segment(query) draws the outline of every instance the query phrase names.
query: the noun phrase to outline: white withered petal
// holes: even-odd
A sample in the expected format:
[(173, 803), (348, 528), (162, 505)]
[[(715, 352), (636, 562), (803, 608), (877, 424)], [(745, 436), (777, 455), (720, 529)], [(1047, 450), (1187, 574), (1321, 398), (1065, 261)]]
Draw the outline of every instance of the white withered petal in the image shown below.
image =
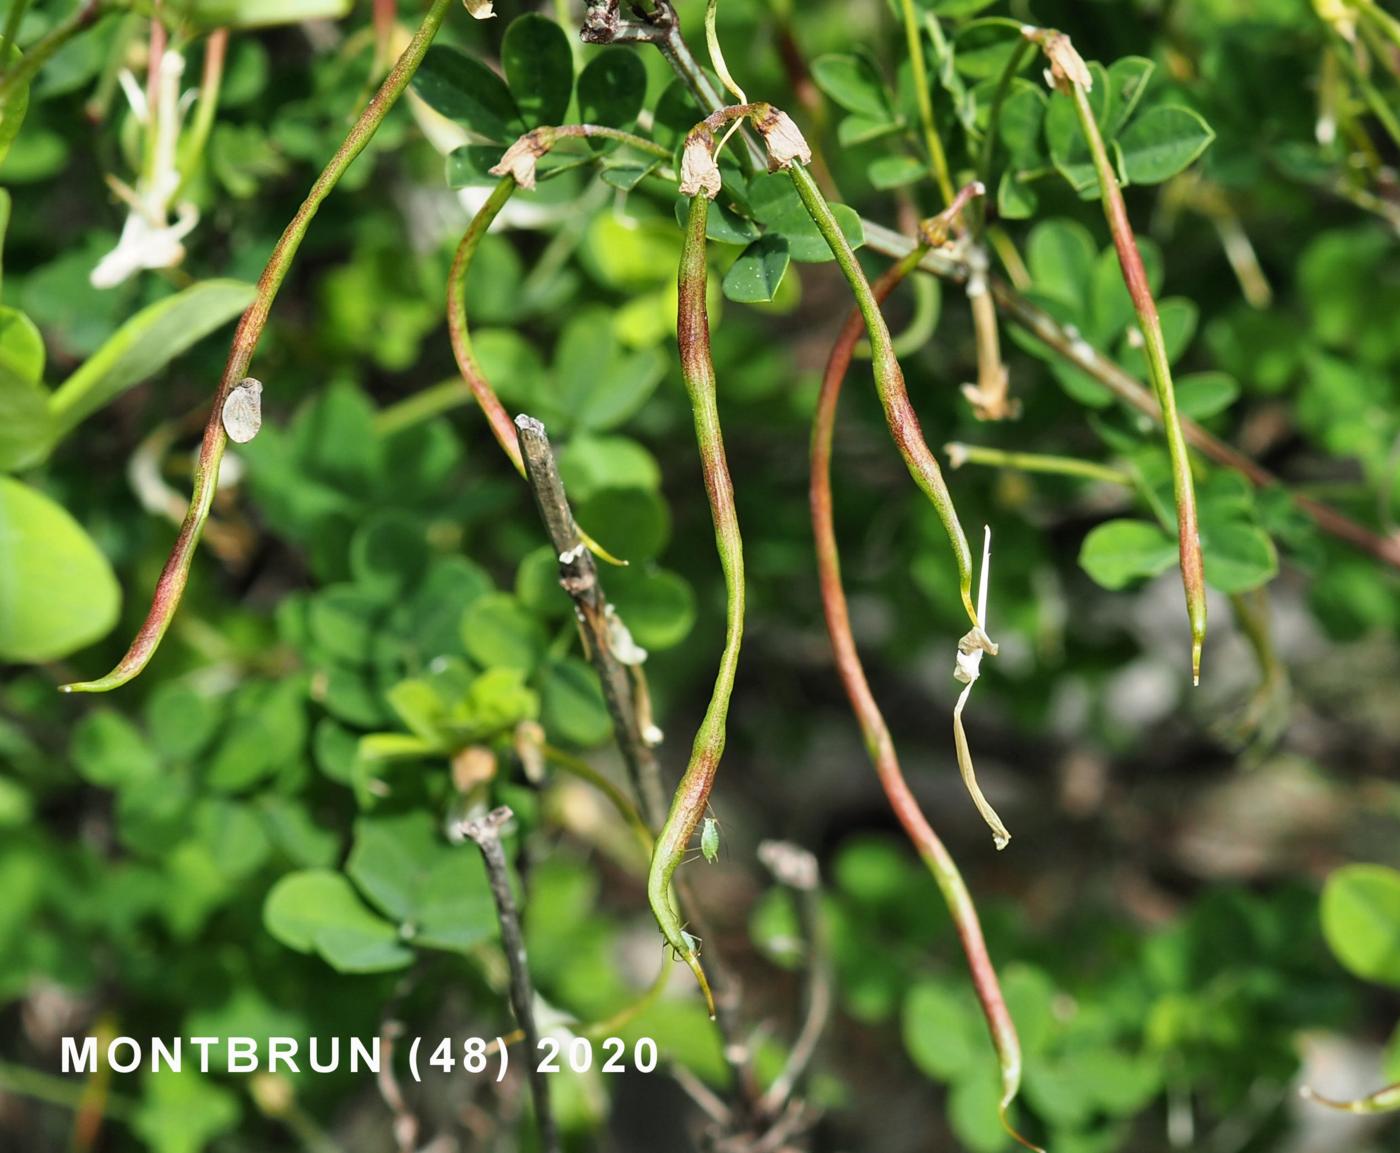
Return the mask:
[(499, 162), (488, 170), (490, 174), (498, 176), (511, 175), (522, 189), (533, 190), (536, 186), (536, 171), (538, 159), (548, 150), (537, 129), (519, 137), (506, 151)]
[(812, 157), (811, 149), (794, 121), (783, 110), (772, 108), (758, 121), (757, 126), (765, 141), (768, 151), (770, 171), (775, 171), (788, 168), (794, 161), (804, 165), (810, 164)]
[(718, 194), (722, 186), (721, 175), (713, 154), (714, 138), (707, 132), (696, 132), (687, 137), (682, 157), (679, 189), (683, 196), (692, 197), (702, 192), (712, 201)]

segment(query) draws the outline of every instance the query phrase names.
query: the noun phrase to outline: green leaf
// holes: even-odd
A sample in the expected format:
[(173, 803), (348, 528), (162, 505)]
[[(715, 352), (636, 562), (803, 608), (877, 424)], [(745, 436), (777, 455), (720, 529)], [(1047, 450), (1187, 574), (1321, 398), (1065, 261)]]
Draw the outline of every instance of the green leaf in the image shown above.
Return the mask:
[(375, 597), (396, 598), (418, 583), (427, 567), (429, 557), (426, 526), (416, 519), (402, 514), (382, 513), (369, 519), (357, 529), (350, 545), (349, 563), (356, 585)]
[[(631, 162), (627, 161), (606, 163), (599, 174), (603, 182), (622, 192), (629, 192), (636, 188), (648, 175), (660, 167), (660, 161), (653, 160)], [(605, 141), (594, 143), (605, 144)]]
[(317, 953), (339, 972), (356, 973), (390, 971), (409, 966), (414, 953), (402, 944), (396, 927), (370, 911), (343, 874), (325, 869), (312, 869), (291, 873), (277, 882), (267, 895), (263, 908), (263, 923), (272, 937), (300, 953)]
[[(605, 309), (583, 308), (572, 317), (562, 332), (555, 354), (555, 385), (550, 395), (550, 404), (563, 416), (566, 427), (602, 432), (623, 423), (646, 402), (666, 372), (665, 355), (655, 348), (626, 353), (620, 346)], [(546, 418), (547, 425), (561, 423)]]
[(1326, 882), (1321, 899), (1321, 916), (1323, 932), (1329, 946), (1343, 966), (1361, 978), (1400, 987), (1400, 871), (1382, 865), (1354, 864), (1332, 871)]
[(307, 723), (305, 712), (306, 684), (302, 677), (288, 677), (272, 682), (249, 681), (238, 693), (224, 737), (207, 764), (205, 781), (212, 790), (232, 793), (300, 764), (306, 741)]
[(432, 45), (428, 50), (412, 81), (413, 90), (435, 111), (458, 122), (485, 139), (507, 144), (513, 137), (521, 119), (521, 114), (505, 82), (483, 63), (457, 50), (440, 45)]
[(553, 737), (578, 746), (591, 747), (603, 744), (612, 736), (612, 725), (597, 677), (592, 668), (576, 658), (568, 657), (563, 660), (546, 664), (540, 680), (542, 722), (547, 732)]
[(156, 778), (160, 771), (160, 764), (144, 736), (126, 717), (112, 709), (101, 708), (85, 716), (74, 729), (70, 752), (72, 763), (84, 780), (101, 788), (116, 789), (142, 784)]
[(506, 31), (502, 48), (502, 65), (511, 92), (526, 127), (561, 124), (565, 120), (573, 90), (573, 60), (568, 38), (558, 24), (542, 15), (529, 13), (514, 20)]
[(442, 730), (447, 714), (447, 703), (431, 681), (419, 678), (410, 678), (399, 682), (391, 687), (386, 694), (388, 703), (403, 724), (421, 741), (429, 745), (440, 747), (444, 744)]
[[(646, 69), (638, 52), (613, 45), (606, 48), (585, 66), (578, 78), (578, 101), (580, 121), (627, 130), (633, 127), (644, 104), (646, 92)], [(609, 142), (604, 140), (593, 142), (598, 149), (606, 148)]]
[(973, 22), (960, 27), (954, 39), (953, 63), (959, 75), (975, 80), (999, 77), (1004, 71), (1018, 43), (1019, 35), (1003, 26)]
[(1198, 113), (1178, 105), (1158, 105), (1139, 114), (1117, 138), (1123, 172), (1131, 184), (1152, 184), (1161, 183), (1182, 171), (1198, 158), (1214, 138), (1214, 132)]
[(982, 1026), (966, 1001), (942, 984), (925, 981), (914, 986), (905, 998), (901, 1018), (902, 1031), (905, 1047), (916, 1065), (927, 1076), (940, 1081), (956, 1081), (976, 1066), (977, 1062), (990, 1056), (988, 1044), (979, 1032)]
[(1097, 246), (1087, 228), (1075, 221), (1056, 219), (1040, 222), (1033, 228), (1027, 241), (1026, 257), (1035, 290), (1082, 311), (1098, 251)]
[(657, 556), (664, 548), (670, 536), (670, 513), (665, 503), (655, 491), (632, 488), (608, 487), (600, 490), (578, 505), (578, 519), (609, 552), (634, 564)]
[(682, 244), (682, 236), (662, 219), (622, 220), (613, 213), (601, 213), (589, 223), (580, 253), (589, 272), (605, 286), (629, 293), (675, 280), (675, 266), (679, 261)]
[(880, 119), (876, 120), (861, 116), (852, 115), (842, 119), (837, 128), (838, 143), (844, 148), (851, 148), (901, 132), (901, 124), (897, 121)]
[(954, 1133), (969, 1153), (995, 1153), (1013, 1147), (1011, 1139), (1003, 1127), (999, 1115), (1000, 1086), (996, 1076), (986, 1063), (991, 1057), (988, 1053), (983, 1059), (983, 1064), (970, 1075), (959, 1079), (952, 1085), (948, 1101), (948, 1120)]
[(516, 668), (498, 667), (487, 670), (471, 682), (461, 700), (454, 704), (443, 724), (461, 745), (489, 739), (515, 727), (523, 720), (537, 719), (540, 708), (539, 697), (525, 685), (525, 671)]
[(695, 593), (689, 582), (676, 573), (650, 566), (633, 565), (607, 574), (607, 589), (619, 613), (638, 644), (649, 650), (660, 650), (672, 647), (686, 639), (694, 625), (696, 613)]
[(179, 1072), (164, 1068), (143, 1076), (143, 1095), (131, 1118), (132, 1132), (151, 1153), (201, 1153), (212, 1141), (236, 1129), (240, 1121), (241, 1111), (237, 1092), (215, 1082), (192, 1067), (182, 1067)]
[(1008, 219), (1028, 219), (1034, 215), (1038, 205), (1038, 196), (1032, 187), (1018, 178), (1017, 174), (1009, 170), (1002, 174), (997, 191), (997, 206), (999, 216)]
[(559, 469), (568, 494), (576, 501), (583, 501), (601, 489), (613, 485), (627, 488), (658, 489), (661, 479), (660, 466), (653, 455), (642, 445), (625, 437), (583, 435), (573, 438), (559, 453)]
[(414, 812), (398, 816), (362, 818), (356, 822), (354, 845), (346, 865), (348, 875), (376, 907), (403, 926), (404, 934), (416, 944), (462, 951), (491, 938), (497, 932), (497, 919), (481, 856), (472, 846), (450, 846), (427, 813)]
[[(1193, 301), (1183, 297), (1171, 297), (1158, 302), (1158, 314), (1165, 349), (1169, 363), (1175, 363), (1188, 349), (1195, 334), (1200, 311)], [(1140, 330), (1135, 324), (1128, 339), (1123, 340), (1120, 360), (1130, 369), (1145, 379), (1150, 375), (1145, 349), (1140, 339)]]
[[(27, 82), (15, 90), (5, 107), (0, 110), (0, 164), (4, 160), (25, 119), (29, 103), (31, 85)], [(3, 45), (3, 51), (7, 70), (22, 58), (23, 53), (14, 45)]]
[(1200, 535), (1206, 581), (1211, 587), (1228, 594), (1240, 593), (1263, 585), (1277, 575), (1278, 561), (1276, 549), (1270, 537), (1251, 520), (1238, 516), (1214, 519), (1202, 508)]
[(45, 355), (42, 338), (37, 328), (26, 315), (13, 308), (3, 307), (0, 311), (0, 471), (19, 470), (41, 462), (50, 450), (55, 435), (49, 395), (42, 383)]
[(874, 65), (863, 56), (845, 55), (823, 55), (811, 62), (812, 76), (818, 87), (840, 107), (875, 122), (886, 123), (894, 118), (884, 83)]
[(905, 186), (928, 177), (928, 170), (926, 165), (912, 156), (904, 155), (891, 155), (877, 158), (868, 165), (867, 173), (872, 185), (879, 190), (887, 190)]
[(1113, 140), (1128, 122), (1144, 93), (1155, 69), (1154, 61), (1142, 57), (1128, 56), (1114, 61), (1106, 71), (1111, 92), (1110, 111), (1104, 127), (1105, 140)]
[(504, 593), (492, 593), (476, 599), (463, 614), (461, 630), (467, 653), (481, 665), (531, 671), (543, 655), (547, 639), (538, 621), (511, 595)]
[(1178, 562), (1178, 544), (1158, 526), (1148, 522), (1122, 519), (1108, 522), (1098, 526), (1089, 533), (1082, 546), (1079, 558), (1080, 565), (1096, 583), (1107, 589), (1119, 590), (1141, 579), (1158, 575)]
[(1000, 138), (1006, 148), (1013, 166), (1019, 168), (1036, 166), (1043, 156), (1042, 141), (1043, 125), (1049, 98), (1041, 87), (1017, 77), (1002, 104), (998, 125)]
[(787, 242), (780, 236), (763, 236), (750, 243), (725, 273), (722, 284), (724, 295), (735, 302), (756, 303), (772, 301), (789, 266), (790, 258)]
[[(811, 263), (828, 261), (834, 259), (829, 247), (804, 207), (789, 177), (783, 172), (758, 175), (750, 184), (750, 202), (755, 218), (768, 229), (780, 236), (787, 242), (792, 260)], [(832, 210), (844, 234), (856, 249), (865, 242), (859, 216), (846, 205), (832, 204)]]
[(466, 144), (448, 153), (445, 163), (445, 175), (448, 186), (452, 188), (489, 187), (498, 184), (501, 178), (488, 171), (499, 163), (504, 153), (504, 146), (497, 144)]
[(55, 391), (51, 403), (58, 437), (133, 387), (162, 370), (188, 348), (241, 314), (255, 300), (255, 286), (236, 280), (210, 280), (195, 284), (142, 310), (119, 329)]
[(942, 17), (957, 20), (964, 19), (992, 5), (997, 0), (921, 0), (922, 5)]
[(1193, 419), (1200, 420), (1216, 415), (1230, 407), (1240, 394), (1239, 384), (1233, 377), (1223, 372), (1209, 371), (1182, 376), (1174, 381), (1174, 388), (1178, 407), (1182, 415)]
[(106, 635), (117, 622), (121, 593), (110, 564), (81, 526), (60, 506), (36, 490), (7, 477), (0, 477), (0, 660), (35, 663), (61, 658)]

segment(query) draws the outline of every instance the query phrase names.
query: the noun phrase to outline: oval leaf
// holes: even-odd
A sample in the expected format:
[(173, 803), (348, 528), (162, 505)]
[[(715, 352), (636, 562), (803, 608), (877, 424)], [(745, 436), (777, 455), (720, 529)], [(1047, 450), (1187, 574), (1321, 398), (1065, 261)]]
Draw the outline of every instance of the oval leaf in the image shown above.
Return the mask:
[(1321, 912), (1323, 932), (1332, 951), (1346, 968), (1362, 978), (1400, 987), (1400, 871), (1380, 865), (1358, 864), (1339, 868), (1329, 876), (1322, 895)]
[(54, 392), (51, 405), (58, 437), (123, 393), (160, 371), (192, 345), (241, 314), (252, 302), (257, 292), (253, 285), (234, 280), (206, 280), (143, 309), (116, 332)]
[(412, 81), (413, 91), (438, 113), (460, 123), (471, 131), (490, 141), (506, 143), (516, 135), (520, 114), (505, 82), (486, 65), (457, 50), (439, 45), (430, 47)]
[(765, 236), (751, 243), (740, 255), (724, 276), (722, 288), (726, 298), (743, 303), (758, 303), (772, 301), (789, 266), (790, 256), (787, 243), (781, 236)]
[(542, 15), (528, 14), (513, 21), (507, 30), (502, 47), (502, 64), (511, 92), (527, 127), (561, 124), (565, 119), (573, 90), (573, 60), (568, 38), (558, 24)]
[(0, 660), (42, 662), (65, 656), (104, 636), (116, 623), (120, 602), (120, 589), (109, 563), (85, 531), (62, 507), (37, 491), (10, 478), (0, 477)]
[[(630, 129), (635, 123), (645, 101), (646, 89), (646, 70), (639, 54), (620, 47), (609, 47), (588, 63), (578, 78), (578, 100), (580, 117), (583, 122), (603, 125), (621, 129)], [(608, 141), (594, 141), (596, 147), (607, 147)]]
[(1147, 522), (1123, 519), (1109, 522), (1097, 527), (1088, 534), (1081, 549), (1079, 560), (1081, 566), (1096, 583), (1111, 590), (1119, 590), (1138, 580), (1158, 575), (1176, 563), (1178, 554), (1177, 543), (1158, 526)]
[(1197, 159), (1214, 138), (1214, 133), (1204, 119), (1192, 110), (1176, 105), (1164, 105), (1149, 109), (1137, 116), (1117, 138), (1123, 171), (1129, 183), (1144, 184), (1160, 183), (1179, 173)]
[(330, 870), (314, 869), (296, 872), (282, 878), (268, 894), (263, 907), (263, 924), (274, 938), (300, 953), (318, 952), (332, 967), (342, 972), (379, 972), (407, 967), (414, 954), (400, 942), (396, 927), (371, 913), (344, 875)]

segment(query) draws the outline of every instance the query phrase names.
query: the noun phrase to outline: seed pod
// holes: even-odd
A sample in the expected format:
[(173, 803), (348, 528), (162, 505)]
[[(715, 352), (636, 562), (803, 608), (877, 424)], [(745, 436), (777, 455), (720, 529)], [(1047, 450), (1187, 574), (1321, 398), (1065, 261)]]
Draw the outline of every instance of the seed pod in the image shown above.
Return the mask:
[(231, 390), (223, 405), (221, 417), (224, 428), (230, 439), (237, 444), (249, 443), (257, 434), (262, 424), (261, 403), (262, 383), (255, 378), (247, 377)]

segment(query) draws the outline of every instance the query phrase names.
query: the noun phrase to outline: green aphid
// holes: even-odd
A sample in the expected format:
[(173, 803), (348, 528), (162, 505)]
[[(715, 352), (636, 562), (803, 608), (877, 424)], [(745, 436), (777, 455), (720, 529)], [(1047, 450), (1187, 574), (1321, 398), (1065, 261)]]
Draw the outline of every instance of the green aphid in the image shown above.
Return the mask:
[(703, 823), (700, 844), (702, 854), (708, 862), (715, 863), (718, 858), (720, 836), (718, 823), (714, 817), (706, 817)]

